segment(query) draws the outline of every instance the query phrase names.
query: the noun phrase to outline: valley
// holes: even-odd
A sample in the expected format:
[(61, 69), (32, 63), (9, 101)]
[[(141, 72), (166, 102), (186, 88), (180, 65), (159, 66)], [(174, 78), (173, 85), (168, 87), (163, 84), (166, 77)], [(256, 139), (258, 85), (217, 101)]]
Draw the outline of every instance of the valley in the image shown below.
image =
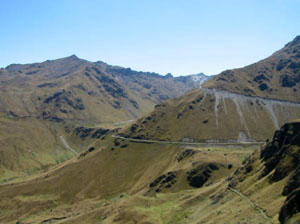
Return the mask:
[(300, 135), (299, 65), (300, 38), (296, 38), (266, 59), (242, 68), (225, 71), (213, 77), (207, 77), (203, 74), (178, 77), (147, 72), (140, 72), (117, 66), (112, 66), (100, 61), (90, 62), (73, 56), (55, 60), (23, 65), (12, 65), (0, 70), (0, 223), (14, 224), (45, 223), (139, 223), (147, 224), (216, 223), (288, 223), (297, 223), (299, 219), (299, 159)]
[[(1, 201), (2, 208), (9, 207), (11, 211), (18, 210), (19, 221), (23, 223), (37, 223), (57, 217), (65, 217), (61, 222), (81, 223), (83, 219), (91, 223), (101, 221), (105, 223), (115, 222), (120, 219), (125, 223), (124, 216), (128, 218), (128, 223), (133, 217), (152, 223), (160, 223), (171, 215), (175, 215), (180, 206), (176, 209), (177, 203), (184, 204), (200, 193), (198, 189), (203, 183), (197, 179), (198, 175), (209, 175), (210, 178), (204, 181), (204, 192), (211, 188), (215, 188), (215, 181), (219, 182), (218, 187), (227, 175), (237, 169), (254, 148), (217, 147), (190, 147), (152, 143), (135, 143), (124, 140), (115, 141), (107, 136), (107, 139), (101, 140), (97, 150), (89, 153), (85, 156), (70, 160), (60, 167), (49, 171), (35, 178), (8, 186), (6, 185), (0, 187), (0, 192), (10, 199)], [(15, 219), (14, 213), (9, 214), (2, 210), (2, 223), (5, 219), (7, 223)], [(28, 203), (28, 210), (19, 211), (14, 205)], [(36, 213), (35, 206), (43, 206), (43, 211)], [(184, 214), (170, 219), (185, 220)], [(195, 174), (186, 174), (189, 170), (194, 170)], [(17, 196), (19, 191), (24, 192), (22, 197)], [(163, 183), (163, 174), (168, 182)], [(92, 180), (92, 184), (85, 185)], [(100, 169), (102, 172), (93, 172)], [(186, 179), (190, 175), (190, 181)], [(39, 189), (43, 189), (40, 193)]]
[[(203, 74), (178, 77), (160, 75), (156, 73), (134, 71), (129, 68), (124, 68), (117, 66), (112, 66), (100, 61), (90, 62), (73, 55), (65, 58), (30, 64), (13, 64), (4, 68), (0, 69), (0, 152), (1, 156), (0, 163), (0, 181), (24, 175), (24, 171), (31, 173), (31, 170), (39, 170), (52, 166), (69, 159), (86, 149), (91, 142), (100, 137), (102, 129), (115, 129), (123, 126), (131, 122), (141, 115), (151, 111), (155, 104), (167, 99), (178, 96), (191, 89), (199, 86), (208, 77)], [(98, 133), (86, 140), (90, 133), (97, 129)], [(79, 133), (84, 130), (87, 133)]]

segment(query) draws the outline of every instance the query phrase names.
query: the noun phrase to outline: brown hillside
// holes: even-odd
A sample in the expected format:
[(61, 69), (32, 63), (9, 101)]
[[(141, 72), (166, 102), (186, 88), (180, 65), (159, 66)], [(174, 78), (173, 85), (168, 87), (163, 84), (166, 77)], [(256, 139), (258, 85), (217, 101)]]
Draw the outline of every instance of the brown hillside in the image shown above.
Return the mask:
[(164, 76), (154, 73), (139, 72), (119, 67), (108, 65), (102, 62), (93, 63), (80, 59), (73, 55), (69, 57), (40, 63), (21, 65), (11, 65), (4, 69), (0, 69), (0, 111), (7, 113), (12, 112), (19, 116), (29, 116), (40, 117), (50, 120), (60, 122), (64, 120), (71, 120), (74, 122), (91, 123), (124, 121), (136, 118), (151, 110), (154, 105), (164, 100), (178, 96), (191, 89), (196, 87), (200, 84), (193, 80), (192, 76), (175, 78), (171, 76)]
[(21, 65), (14, 64), (0, 70), (0, 151), (1, 155), (0, 164), (0, 180), (12, 179), (20, 175), (14, 172), (38, 170), (43, 166), (52, 165), (70, 158), (74, 155), (61, 140), (61, 136), (65, 137), (68, 143), (78, 152), (84, 150), (91, 142), (82, 137), (87, 134), (78, 132), (93, 132), (100, 127), (115, 128), (123, 125), (152, 110), (155, 104), (167, 99), (178, 96), (195, 87), (199, 86), (199, 81), (194, 81), (195, 77), (207, 79), (205, 75), (182, 77), (162, 76), (156, 73), (140, 72), (116, 66), (111, 66), (102, 62), (90, 62), (74, 56), (38, 63)]
[(0, 186), (0, 221), (6, 223), (14, 223), (18, 221), (22, 223), (35, 223), (59, 220), (64, 223), (94, 223), (100, 221), (104, 223), (160, 223), (169, 222), (182, 223), (186, 222), (191, 223), (239, 223), (295, 223), (299, 218), (298, 198), (299, 186), (299, 134), (300, 122), (294, 122), (284, 125), (262, 149), (256, 151), (249, 157), (251, 149), (199, 147), (191, 148), (169, 144), (148, 144), (138, 143), (107, 137), (95, 144), (95, 150), (84, 154), (80, 156), (35, 178), (29, 179), (21, 183), (9, 184)]
[[(103, 219), (105, 223), (128, 223), (134, 219), (138, 223), (146, 222), (153, 223), (160, 223), (159, 219), (166, 219), (183, 220), (184, 216), (179, 218), (164, 216), (157, 219), (151, 215), (157, 214), (155, 210), (149, 214), (141, 208), (151, 204), (155, 207), (162, 203), (159, 195), (175, 195), (187, 192), (195, 194), (202, 188), (211, 188), (210, 186), (221, 181), (225, 177), (241, 166), (241, 159), (246, 157), (252, 151), (245, 149), (241, 150), (232, 148), (225, 149), (221, 148), (190, 148), (182, 146), (159, 144), (147, 144), (135, 143), (113, 138), (107, 137), (103, 140), (99, 140), (94, 146), (95, 150), (81, 154), (78, 158), (66, 162), (62, 165), (53, 168), (37, 177), (28, 179), (23, 182), (12, 184), (0, 185), (0, 222), (11, 223), (18, 221), (22, 223), (38, 223), (46, 220), (64, 217), (63, 222), (84, 223), (94, 223)], [(172, 209), (168, 205), (165, 209)], [(139, 206), (141, 210), (136, 210)]]
[(279, 219), (281, 223), (295, 223), (300, 220), (299, 211), (299, 191), (300, 183), (299, 174), (300, 168), (299, 164), (300, 154), (300, 122), (294, 122), (283, 125), (280, 130), (276, 131), (271, 141), (269, 141), (263, 149), (252, 156), (248, 160), (244, 167), (240, 169), (234, 174), (230, 184), (231, 187), (238, 188), (251, 199), (255, 201), (259, 206), (263, 207), (270, 216), (275, 216), (279, 214)]
[(166, 102), (157, 106), (153, 112), (137, 120), (135, 124), (122, 131), (124, 136), (141, 139), (169, 140), (176, 141), (203, 142), (238, 142), (261, 141), (271, 137), (273, 132), (283, 124), (299, 117), (300, 113), (300, 104), (289, 103), (259, 98), (245, 96), (232, 93), (213, 90), (195, 90), (183, 96)]
[[(226, 71), (214, 77), (203, 84), (203, 88), (196, 89), (180, 97), (165, 102), (156, 106), (154, 111), (140, 119), (133, 125), (123, 132), (124, 136), (143, 139), (153, 139), (179, 141), (218, 141), (216, 142), (230, 141), (246, 142), (253, 141), (264, 141), (272, 136), (273, 132), (286, 122), (290, 122), (300, 117), (300, 94), (299, 90), (300, 84), (299, 74), (300, 70), (300, 37), (296, 37), (293, 41), (289, 43), (281, 50), (275, 53), (271, 57), (241, 69)], [(268, 86), (262, 89), (261, 86)]]
[(263, 97), (275, 99), (284, 100), (295, 102), (300, 102), (300, 95), (299, 91), (300, 87), (300, 36), (297, 36), (294, 40), (285, 45), (285, 47), (267, 58), (251, 65), (242, 68), (224, 71), (219, 75), (210, 80), (204, 84), (204, 88), (214, 88), (242, 94), (246, 95)]

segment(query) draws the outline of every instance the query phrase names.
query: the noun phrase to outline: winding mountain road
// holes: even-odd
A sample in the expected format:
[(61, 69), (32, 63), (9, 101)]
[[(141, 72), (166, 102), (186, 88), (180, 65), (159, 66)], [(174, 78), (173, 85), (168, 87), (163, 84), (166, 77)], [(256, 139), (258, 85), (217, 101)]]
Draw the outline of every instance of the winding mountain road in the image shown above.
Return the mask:
[(143, 143), (152, 143), (167, 144), (171, 144), (186, 145), (205, 146), (219, 146), (238, 145), (243, 146), (248, 145), (261, 145), (265, 143), (266, 142), (241, 142), (221, 143), (211, 142), (205, 143), (201, 142), (186, 142), (170, 141), (152, 140), (140, 139), (128, 138), (116, 135), (111, 135), (111, 137), (120, 139), (127, 140), (132, 142)]

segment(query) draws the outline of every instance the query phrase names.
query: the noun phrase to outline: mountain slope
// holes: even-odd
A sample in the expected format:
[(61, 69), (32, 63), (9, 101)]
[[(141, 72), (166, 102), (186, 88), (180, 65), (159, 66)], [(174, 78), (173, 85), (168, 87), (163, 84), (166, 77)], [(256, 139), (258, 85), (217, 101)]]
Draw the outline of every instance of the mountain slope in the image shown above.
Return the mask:
[[(95, 150), (81, 156), (36, 177), (20, 183), (0, 185), (0, 221), (6, 223), (14, 223), (18, 221), (22, 223), (36, 223), (59, 220), (65, 223), (93, 223), (97, 222), (110, 223), (163, 223), (167, 222), (184, 223), (225, 223), (279, 223), (295, 223), (299, 218), (299, 162), (299, 122), (293, 122), (284, 125), (261, 150), (239, 149), (235, 147), (219, 148), (208, 147), (191, 149), (181, 146), (162, 144), (144, 144), (106, 137), (95, 144)], [(241, 158), (244, 162), (241, 166)]]
[(89, 62), (73, 55), (69, 57), (38, 63), (21, 65), (14, 64), (0, 70), (0, 130), (1, 134), (0, 143), (1, 147), (0, 174), (0, 179), (10, 179), (16, 176), (15, 172), (39, 169), (43, 166), (57, 163), (74, 156), (62, 141), (60, 136), (65, 136), (68, 142), (79, 152), (84, 149), (93, 139), (89, 141), (73, 133), (79, 130), (88, 132), (97, 131), (98, 126), (116, 127), (124, 123), (129, 122), (152, 110), (155, 104), (167, 99), (178, 96), (191, 89), (199, 86), (206, 76), (202, 74), (194, 76), (181, 77), (163, 76), (155, 73), (139, 72), (116, 66), (111, 66), (102, 62)]
[(204, 84), (204, 88), (213, 88), (228, 91), (245, 95), (256, 96), (267, 98), (283, 100), (300, 103), (300, 95), (299, 91), (300, 87), (300, 36), (297, 36), (294, 40), (285, 45), (285, 47), (267, 58), (251, 65), (242, 68), (225, 71), (211, 79), (211, 80)]
[(280, 223), (295, 223), (300, 220), (299, 207), (299, 190), (300, 186), (299, 173), (300, 169), (299, 162), (300, 155), (299, 151), (300, 147), (300, 121), (296, 122), (288, 123), (281, 127), (281, 129), (275, 132), (273, 137), (260, 152), (258, 151), (248, 159), (244, 167), (238, 170), (233, 176), (230, 182), (230, 187), (237, 188), (245, 194), (252, 200), (256, 201), (259, 206), (264, 208), (269, 216), (279, 216)]
[[(140, 119), (133, 125), (122, 132), (126, 136), (136, 138), (154, 139), (180, 141), (245, 141), (262, 141), (271, 137), (273, 132), (285, 123), (299, 118), (300, 114), (300, 96), (298, 79), (300, 75), (300, 65), (296, 56), (300, 51), (300, 40), (298, 36), (297, 38), (288, 44), (282, 49), (269, 58), (244, 68), (225, 72), (218, 75), (209, 80), (202, 85), (203, 88), (194, 90), (178, 98), (167, 101), (162, 104), (156, 106), (154, 111)], [(282, 71), (286, 73), (289, 79), (293, 79), (295, 81), (292, 88), (287, 86), (280, 85)], [(260, 90), (252, 79), (256, 79), (258, 83), (268, 83), (268, 90)], [(282, 68), (280, 72), (275, 69), (280, 66), (283, 59), (289, 61), (288, 65)], [(269, 72), (265, 74), (261, 72), (262, 67)], [(257, 78), (269, 76), (265, 80)], [(251, 91), (246, 91), (246, 89), (251, 89)], [(293, 62), (293, 66), (289, 65)]]
[(194, 81), (194, 77), (181, 77), (175, 78), (171, 76), (162, 76), (158, 74), (152, 73), (137, 72), (130, 69), (108, 65), (102, 62), (97, 62), (93, 63), (80, 59), (73, 55), (69, 57), (41, 63), (22, 65), (11, 65), (4, 69), (0, 69), (0, 111), (7, 112), (11, 111), (16, 114), (22, 116), (34, 116), (52, 120), (61, 121), (61, 119), (94, 123), (97, 122), (115, 122), (133, 119), (151, 110), (154, 105), (164, 100), (178, 96), (191, 89), (199, 86), (198, 81)]
[[(0, 221), (6, 223), (45, 223), (55, 221), (67, 223), (198, 223), (279, 223), (292, 223), (299, 220), (299, 129), (300, 125), (299, 121), (288, 123), (273, 135), (272, 139), (267, 141), (262, 150), (253, 152), (253, 148), (238, 148), (230, 142), (241, 142), (262, 141), (271, 137), (275, 129), (279, 129), (282, 123), (299, 117), (300, 105), (294, 97), (287, 99), (276, 94), (267, 96), (257, 95), (246, 95), (239, 92), (214, 88), (198, 88), (176, 99), (171, 99), (155, 106), (155, 110), (124, 129), (118, 134), (139, 139), (157, 139), (184, 142), (180, 144), (161, 142), (141, 142), (112, 136), (108, 131), (97, 140), (88, 145), (88, 149), (77, 157), (38, 175), (18, 182), (0, 185)], [(219, 142), (231, 143), (225, 148), (213, 146), (209, 144), (205, 147), (188, 147), (186, 141)], [(65, 92), (47, 97), (49, 105), (56, 108), (56, 101), (68, 102), (67, 98), (79, 103)], [(129, 82), (125, 90), (109, 91), (118, 87), (114, 85), (109, 88), (101, 87), (107, 93), (112, 93), (109, 97), (113, 100), (115, 92), (122, 95), (122, 104), (128, 100), (123, 93), (129, 94)], [(68, 137), (79, 135), (81, 139), (97, 130), (81, 127), (70, 133)], [(64, 119), (65, 122), (73, 117), (56, 117), (55, 113), (51, 119), (46, 117), (41, 120)], [(14, 111), (8, 111), (8, 116), (17, 117)], [(95, 71), (89, 73), (93, 80), (97, 75)], [(246, 88), (248, 84), (241, 82), (239, 88)], [(115, 78), (110, 72), (109, 79)], [(106, 74), (106, 68), (101, 71)], [(107, 66), (100, 62), (102, 67)]]
[(13, 223), (18, 220), (22, 223), (39, 223), (49, 219), (62, 218), (63, 222), (78, 223), (95, 223), (101, 221), (105, 223), (129, 223), (134, 220), (138, 223), (162, 223), (161, 219), (165, 219), (169, 217), (154, 217), (145, 210), (151, 203), (154, 208), (160, 203), (159, 195), (181, 194), (180, 192), (196, 193), (202, 187), (209, 187), (214, 183), (229, 175), (241, 165), (241, 158), (246, 156), (252, 151), (245, 149), (241, 150), (232, 148), (228, 150), (228, 156), (224, 154), (225, 149), (197, 148), (193, 149), (182, 146), (161, 144), (140, 144), (107, 136), (93, 144), (94, 151), (86, 152), (75, 158), (38, 176), (19, 183), (0, 185), (0, 222)]
[(23, 118), (5, 118), (1, 117), (0, 120), (0, 183), (13, 180), (18, 177), (23, 176), (27, 176), (42, 170), (47, 170), (48, 166), (57, 164), (73, 157), (74, 154), (64, 147), (59, 138), (59, 136), (63, 135), (63, 131), (54, 124), (48, 121), (43, 121), (32, 118), (21, 119)]
[(239, 142), (256, 141), (263, 141), (267, 138), (271, 137), (272, 133), (284, 123), (297, 118), (300, 116), (300, 104), (250, 97), (222, 91), (210, 90), (195, 90), (181, 97), (166, 102), (157, 106), (153, 112), (137, 120), (135, 124), (122, 131), (125, 136), (142, 139), (204, 142), (215, 141), (220, 142), (235, 141)]

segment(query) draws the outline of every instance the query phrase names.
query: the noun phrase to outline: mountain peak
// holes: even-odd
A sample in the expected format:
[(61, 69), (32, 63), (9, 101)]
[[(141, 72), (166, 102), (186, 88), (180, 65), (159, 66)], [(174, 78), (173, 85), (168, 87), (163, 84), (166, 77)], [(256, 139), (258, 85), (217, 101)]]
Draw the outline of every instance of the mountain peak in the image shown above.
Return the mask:
[(64, 58), (61, 59), (75, 60), (83, 60), (79, 58), (78, 59), (77, 55), (73, 54)]
[(286, 46), (292, 47), (293, 46), (300, 45), (300, 35), (299, 35), (295, 37), (292, 41), (285, 45)]
[(300, 43), (300, 35), (296, 36), (292, 42), (295, 42)]
[(68, 63), (74, 61), (72, 62), (86, 61), (86, 60), (79, 58), (74, 54), (72, 54), (72, 55), (60, 58), (55, 59), (47, 60), (43, 62), (40, 63), (42, 63), (46, 62), (47, 63), (58, 63), (56, 62), (63, 63)]
[(80, 59), (76, 56), (78, 55), (72, 54), (72, 55), (68, 57), (74, 59)]
[(69, 64), (75, 64), (79, 65), (88, 63), (90, 62), (84, 59), (80, 59), (82, 58), (76, 57), (78, 56), (74, 54), (66, 57), (65, 57), (54, 60), (51, 61), (56, 63), (57, 62), (65, 64), (71, 63)]
[(173, 78), (173, 75), (170, 73), (168, 73), (164, 76), (167, 78)]

